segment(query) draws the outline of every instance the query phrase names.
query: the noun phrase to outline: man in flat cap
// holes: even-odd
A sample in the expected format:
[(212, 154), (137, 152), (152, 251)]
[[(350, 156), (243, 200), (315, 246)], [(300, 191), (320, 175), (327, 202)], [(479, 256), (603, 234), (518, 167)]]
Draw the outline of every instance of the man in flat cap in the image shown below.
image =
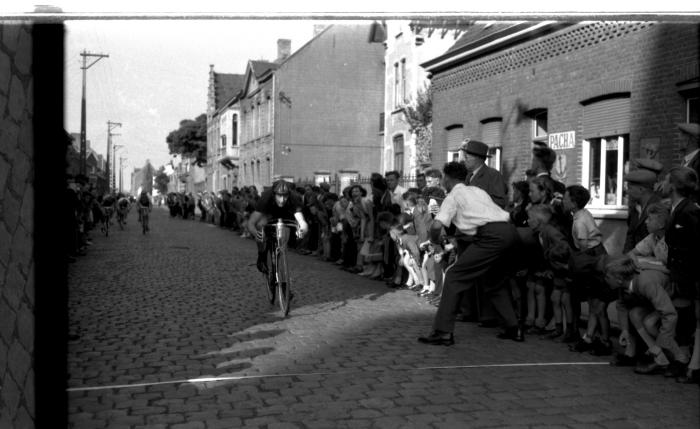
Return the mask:
[[(489, 156), (488, 152), (489, 148), (485, 143), (474, 140), (465, 140), (460, 147), (468, 173), (465, 184), (469, 186), (475, 186), (485, 191), (498, 206), (504, 209), (507, 203), (508, 186), (499, 171), (486, 165), (486, 160)], [(476, 287), (471, 292), (463, 294), (462, 307), (462, 313), (458, 318), (462, 320), (469, 320), (471, 314), (477, 313), (481, 326), (495, 326), (497, 316), (490, 302), (482, 291), (481, 287)], [(460, 243), (460, 237), (457, 238)]]
[[(696, 177), (700, 177), (700, 125), (696, 123), (682, 123), (677, 125), (681, 133), (681, 137), (680, 152), (683, 157), (681, 161), (681, 166), (690, 168), (694, 170), (696, 174)], [(691, 197), (696, 203), (700, 203), (700, 189), (696, 188)]]
[(638, 243), (648, 235), (648, 232), (645, 221), (647, 217), (647, 210), (649, 206), (661, 201), (661, 196), (654, 192), (654, 187), (657, 182), (657, 175), (648, 169), (640, 168), (626, 175), (624, 179), (628, 183), (629, 213), (627, 221), (628, 227), (623, 252), (626, 253), (633, 249)]
[(496, 204), (501, 208), (505, 208), (507, 201), (507, 195), (508, 189), (507, 185), (499, 171), (486, 165), (486, 159), (489, 157), (488, 152), (488, 147), (485, 143), (474, 140), (467, 140), (461, 144), (460, 150), (464, 153), (464, 162), (469, 173), (466, 180), (466, 185), (479, 187), (488, 193)]

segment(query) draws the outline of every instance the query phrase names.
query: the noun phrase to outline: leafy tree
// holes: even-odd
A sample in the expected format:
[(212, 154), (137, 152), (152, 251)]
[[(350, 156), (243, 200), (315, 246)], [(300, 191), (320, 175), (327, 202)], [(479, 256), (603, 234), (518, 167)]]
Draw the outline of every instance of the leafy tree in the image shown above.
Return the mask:
[(178, 129), (170, 132), (166, 139), (170, 154), (175, 155), (180, 155), (194, 159), (197, 166), (201, 166), (207, 163), (206, 154), (207, 127), (205, 114), (201, 114), (195, 120), (187, 119), (181, 121)]
[(156, 190), (162, 195), (167, 194), (168, 188), (169, 178), (165, 171), (165, 167), (161, 166), (158, 170), (156, 175), (154, 179)]
[(416, 135), (417, 157), (419, 163), (429, 163), (431, 160), (432, 138), (432, 90), (428, 86), (426, 89), (418, 91), (415, 105), (411, 104), (402, 107), (405, 120), (409, 125), (410, 131)]

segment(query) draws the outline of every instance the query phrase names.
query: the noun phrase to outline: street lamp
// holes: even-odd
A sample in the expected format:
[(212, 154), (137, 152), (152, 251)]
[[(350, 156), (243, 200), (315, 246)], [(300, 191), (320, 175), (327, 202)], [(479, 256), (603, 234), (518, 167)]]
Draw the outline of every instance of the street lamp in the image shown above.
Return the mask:
[(124, 147), (125, 146), (121, 145), (114, 144), (113, 147), (112, 159), (114, 164), (112, 169), (111, 182), (111, 188), (114, 190), (116, 187), (116, 172), (115, 174), (116, 166), (116, 151)]

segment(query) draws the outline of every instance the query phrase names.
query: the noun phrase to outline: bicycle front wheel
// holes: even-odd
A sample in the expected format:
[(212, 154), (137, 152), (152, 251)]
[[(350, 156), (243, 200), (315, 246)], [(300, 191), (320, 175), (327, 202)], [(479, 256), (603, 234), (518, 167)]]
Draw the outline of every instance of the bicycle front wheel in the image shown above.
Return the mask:
[(267, 255), (267, 271), (264, 275), (266, 284), (265, 285), (266, 295), (270, 305), (274, 305), (275, 296), (276, 280), (276, 270), (274, 260), (274, 251), (269, 249), (266, 253)]
[(289, 314), (291, 303), (291, 281), (288, 268), (286, 256), (286, 251), (283, 250), (278, 253), (277, 262), (277, 277), (278, 282), (277, 287), (279, 304), (283, 314), (285, 317)]

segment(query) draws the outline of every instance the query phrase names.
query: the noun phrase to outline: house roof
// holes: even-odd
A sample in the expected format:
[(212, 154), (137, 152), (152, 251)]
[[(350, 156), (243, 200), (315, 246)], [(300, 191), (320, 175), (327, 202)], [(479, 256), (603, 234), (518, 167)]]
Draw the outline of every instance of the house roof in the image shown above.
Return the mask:
[(448, 54), (459, 50), (463, 47), (480, 42), (485, 43), (492, 35), (512, 27), (518, 24), (517, 22), (498, 22), (496, 23), (477, 23), (464, 29), (462, 36), (445, 52)]
[(463, 34), (452, 47), (443, 54), (420, 65), (431, 73), (438, 72), (475, 59), (493, 52), (504, 49), (537, 37), (554, 32), (573, 24), (571, 23), (548, 21), (537, 22), (533, 21), (521, 21), (517, 22), (499, 22), (495, 23), (483, 22), (478, 22), (466, 28)]
[(234, 74), (214, 73), (215, 93), (215, 109), (217, 110), (226, 104), (229, 100), (235, 96), (243, 89), (245, 81), (244, 80), (245, 76), (242, 74)]
[(251, 60), (250, 63), (256, 78), (259, 79), (263, 74), (269, 70), (276, 70), (279, 66), (279, 64), (271, 62), (259, 60)]

